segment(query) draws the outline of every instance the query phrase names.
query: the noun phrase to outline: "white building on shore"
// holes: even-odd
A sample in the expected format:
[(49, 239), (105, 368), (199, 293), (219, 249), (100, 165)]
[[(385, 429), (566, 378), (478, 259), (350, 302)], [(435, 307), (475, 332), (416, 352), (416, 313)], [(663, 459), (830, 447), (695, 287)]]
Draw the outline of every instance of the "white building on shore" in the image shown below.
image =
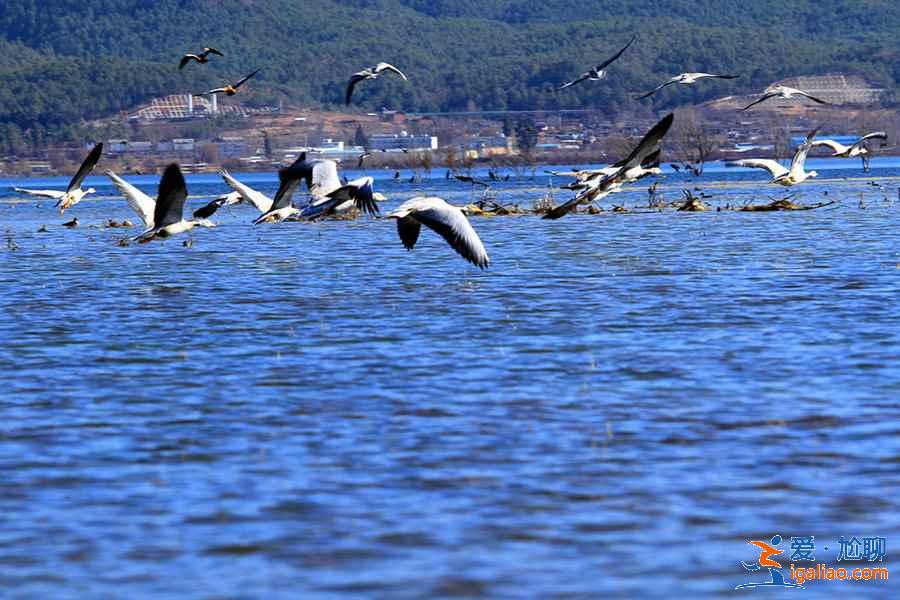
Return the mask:
[(424, 135), (411, 135), (404, 131), (399, 134), (374, 134), (368, 137), (368, 150), (373, 151), (433, 151), (438, 149), (438, 138), (434, 136)]

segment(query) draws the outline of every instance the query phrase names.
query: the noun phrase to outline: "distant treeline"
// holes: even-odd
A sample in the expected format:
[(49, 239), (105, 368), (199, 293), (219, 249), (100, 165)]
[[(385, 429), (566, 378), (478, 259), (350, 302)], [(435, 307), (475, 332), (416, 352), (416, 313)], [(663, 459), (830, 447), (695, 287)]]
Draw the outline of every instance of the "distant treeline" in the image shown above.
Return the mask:
[[(384, 59), (399, 66), (412, 78), (408, 84), (390, 76), (359, 87), (355, 99), (360, 109), (388, 108), (412, 111), (496, 110), (594, 107), (611, 115), (635, 109), (634, 93), (645, 91), (672, 75), (689, 69), (740, 74), (741, 79), (662, 91), (646, 107), (660, 109), (758, 89), (786, 76), (840, 72), (859, 74), (893, 91), (900, 76), (900, 3), (893, 0), (627, 0), (535, 1), (467, 0), (49, 0), (3, 0), (0, 11), (0, 151), (15, 152), (17, 146), (38, 144), (47, 138), (76, 139), (87, 120), (108, 116), (160, 95), (196, 91), (234, 79), (259, 66), (265, 67), (241, 99), (257, 104), (286, 102), (330, 108), (340, 107), (348, 74)], [(579, 74), (620, 47), (634, 32), (640, 37), (603, 83), (579, 85), (562, 93), (551, 92), (553, 86)], [(207, 44), (221, 49), (227, 57), (177, 70), (180, 54), (199, 50)]]

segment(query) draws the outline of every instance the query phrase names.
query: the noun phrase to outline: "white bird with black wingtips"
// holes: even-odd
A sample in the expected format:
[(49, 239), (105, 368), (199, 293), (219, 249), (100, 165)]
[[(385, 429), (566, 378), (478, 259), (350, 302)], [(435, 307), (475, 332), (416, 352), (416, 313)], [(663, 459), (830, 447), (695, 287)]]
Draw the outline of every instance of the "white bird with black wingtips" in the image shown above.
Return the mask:
[(674, 119), (674, 114), (669, 114), (653, 126), (625, 159), (614, 164), (615, 170), (611, 174), (607, 169), (585, 180), (578, 188), (583, 190), (577, 196), (544, 214), (543, 219), (558, 219), (576, 210), (579, 205), (595, 201), (621, 189), (623, 184), (630, 183), (647, 175), (659, 173), (660, 143), (670, 129)]
[(198, 219), (185, 220), (183, 216), (183, 209), (188, 196), (187, 186), (183, 175), (178, 165), (173, 163), (167, 167), (159, 184), (158, 195), (154, 208), (153, 223), (149, 228), (133, 239), (143, 244), (156, 239), (163, 239), (186, 232), (201, 224)]
[(376, 66), (364, 69), (352, 75), (348, 84), (346, 91), (345, 101), (347, 105), (351, 104), (353, 92), (357, 84), (363, 81), (376, 79), (382, 74), (387, 71), (392, 72), (400, 76), (404, 81), (408, 81), (407, 76), (395, 66), (385, 62), (379, 62)]
[(829, 147), (833, 152), (832, 157), (853, 158), (871, 153), (866, 146), (867, 141), (874, 139), (878, 139), (884, 141), (888, 140), (886, 132), (874, 132), (864, 136), (849, 146), (840, 143), (830, 139), (813, 141), (812, 147)]
[[(129, 183), (113, 172), (109, 170), (106, 174), (125, 198), (132, 209), (142, 222), (147, 229), (153, 228), (155, 215), (156, 201), (133, 185)], [(208, 218), (198, 216), (198, 210), (193, 216), (194, 225), (211, 228), (216, 225), (206, 219)]]
[(738, 77), (737, 75), (722, 75), (703, 73), (684, 73), (675, 76), (658, 86), (653, 90), (645, 94), (636, 97), (637, 100), (643, 100), (653, 95), (668, 86), (676, 84), (687, 85), (692, 85), (703, 79), (734, 79)]
[(790, 168), (785, 167), (775, 160), (767, 159), (749, 159), (734, 161), (726, 163), (726, 167), (739, 167), (765, 169), (773, 176), (772, 183), (788, 187), (798, 185), (818, 175), (816, 171), (805, 171), (805, 162), (812, 145), (813, 140), (818, 130), (813, 130), (806, 138), (803, 144), (799, 146), (793, 158)]
[(92, 150), (85, 159), (75, 175), (70, 181), (65, 192), (54, 190), (35, 190), (19, 188), (13, 188), (17, 192), (27, 194), (32, 196), (52, 198), (57, 200), (56, 206), (62, 215), (68, 209), (81, 201), (85, 196), (96, 192), (95, 188), (91, 187), (85, 190), (80, 187), (85, 178), (91, 173), (101, 157), (103, 149), (103, 144), (99, 143)]
[(273, 200), (271, 207), (253, 222), (256, 225), (263, 223), (277, 223), (300, 214), (300, 210), (293, 206), (292, 198), (301, 179), (309, 177), (310, 165), (306, 160), (306, 155), (304, 151), (290, 166), (279, 170), (279, 187)]
[(832, 157), (849, 158), (859, 157), (862, 161), (864, 171), (869, 172), (871, 150), (868, 147), (869, 140), (878, 139), (884, 143), (887, 139), (887, 133), (880, 131), (867, 134), (849, 146), (847, 146), (836, 141), (828, 139), (824, 140), (818, 140), (812, 143), (812, 147), (829, 147), (833, 152)]
[(314, 198), (312, 202), (302, 209), (299, 215), (302, 219), (314, 220), (342, 212), (348, 206), (354, 206), (361, 211), (374, 215), (378, 214), (379, 210), (375, 201), (375, 195), (373, 191), (373, 177), (362, 177), (349, 182), (319, 198)]
[(802, 90), (781, 85), (777, 85), (768, 87), (759, 98), (740, 110), (746, 111), (755, 106), (773, 98), (779, 98), (788, 100), (792, 100), (799, 97), (805, 97), (820, 105), (828, 105), (829, 103), (814, 96)]
[(397, 230), (402, 243), (408, 250), (412, 250), (417, 242), (422, 224), (442, 236), (457, 253), (475, 266), (483, 269), (489, 266), (490, 260), (481, 240), (460, 208), (449, 204), (445, 200), (435, 197), (414, 197), (386, 216), (397, 220)]

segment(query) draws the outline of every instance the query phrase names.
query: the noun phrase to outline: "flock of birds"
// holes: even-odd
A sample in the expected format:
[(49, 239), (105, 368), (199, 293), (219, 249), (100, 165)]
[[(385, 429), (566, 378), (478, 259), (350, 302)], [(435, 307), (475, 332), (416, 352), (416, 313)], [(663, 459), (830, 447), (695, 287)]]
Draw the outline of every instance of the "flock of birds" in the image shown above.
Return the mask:
[[(244, 203), (253, 207), (259, 212), (254, 225), (287, 221), (311, 221), (356, 210), (371, 215), (379, 215), (378, 201), (385, 199), (373, 190), (373, 177), (363, 177), (350, 181), (341, 181), (335, 161), (308, 158), (304, 151), (293, 164), (279, 171), (279, 187), (273, 199), (239, 181), (225, 170), (220, 174), (232, 191), (215, 199), (185, 218), (184, 208), (188, 195), (187, 184), (179, 166), (173, 163), (164, 170), (155, 200), (111, 171), (107, 175), (146, 227), (133, 241), (143, 243), (184, 233), (196, 227), (215, 227), (210, 219), (220, 207)], [(546, 211), (543, 219), (558, 219), (646, 177), (660, 174), (661, 143), (674, 122), (674, 114), (669, 114), (653, 126), (625, 158), (604, 168), (551, 173), (574, 178), (574, 182), (564, 187), (576, 192), (573, 198)], [(385, 217), (395, 220), (400, 242), (410, 251), (414, 248), (423, 225), (440, 235), (461, 256), (479, 268), (485, 268), (491, 263), (488, 253), (463, 210), (440, 198), (419, 196), (406, 201)], [(849, 146), (830, 140), (815, 140), (817, 130), (810, 133), (796, 151), (789, 168), (771, 159), (750, 159), (727, 162), (727, 166), (765, 169), (772, 175), (772, 183), (784, 186), (795, 186), (817, 176), (816, 171), (805, 171), (805, 161), (811, 149), (818, 146), (830, 148), (834, 157), (861, 157), (866, 165), (869, 155), (868, 142), (875, 139), (887, 140), (885, 132), (870, 133)], [(104, 144), (99, 143), (89, 153), (64, 191), (14, 188), (16, 192), (54, 199), (61, 214), (76, 205), (87, 195), (96, 192), (94, 188), (83, 189), (82, 184), (101, 159)], [(358, 84), (391, 72), (408, 82), (407, 76), (392, 64), (382, 62), (351, 75), (344, 99), (349, 106)], [(624, 54), (637, 38), (633, 37), (618, 52), (579, 77), (555, 88), (560, 91), (587, 81), (600, 81), (607, 77), (609, 67)], [(691, 85), (706, 79), (735, 79), (736, 75), (687, 72), (671, 78), (637, 99), (646, 99), (670, 85)], [(746, 110), (774, 98), (788, 99), (807, 98), (819, 104), (827, 104), (804, 91), (779, 85), (766, 90), (754, 102), (740, 110)], [(205, 65), (213, 54), (224, 58), (224, 53), (207, 46), (201, 53), (184, 55), (179, 64), (180, 70), (192, 62)], [(235, 95), (240, 87), (261, 70), (257, 69), (237, 81), (196, 95)], [(309, 194), (307, 202), (295, 206), (293, 198), (301, 181), (305, 183)]]

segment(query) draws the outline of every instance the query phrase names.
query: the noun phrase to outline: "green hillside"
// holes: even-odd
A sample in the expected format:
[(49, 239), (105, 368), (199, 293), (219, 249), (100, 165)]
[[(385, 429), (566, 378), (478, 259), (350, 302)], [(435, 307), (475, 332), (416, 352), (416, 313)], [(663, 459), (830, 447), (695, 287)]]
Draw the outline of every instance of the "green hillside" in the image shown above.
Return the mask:
[[(900, 26), (900, 3), (886, 0), (753, 0), (627, 0), (611, 1), (379, 0), (6, 0), (0, 6), (0, 133), (6, 143), (17, 136), (74, 135), (81, 120), (106, 116), (162, 94), (196, 91), (237, 78), (259, 65), (265, 67), (243, 98), (258, 103), (285, 101), (328, 107), (340, 106), (348, 74), (380, 60), (392, 61), (411, 75), (410, 85), (389, 77), (359, 87), (356, 99), (361, 108), (389, 107), (414, 111), (594, 107), (612, 114), (633, 103), (631, 93), (648, 89), (670, 75), (689, 69), (741, 73), (739, 80), (662, 92), (653, 99), (655, 108), (753, 90), (785, 76), (831, 72), (858, 73), (892, 90), (900, 78), (900, 40), (894, 35)], [(562, 94), (548, 93), (548, 87), (577, 75), (621, 46), (635, 32), (640, 38), (604, 83), (576, 87)], [(222, 49), (227, 58), (177, 71), (179, 56), (208, 44)]]

